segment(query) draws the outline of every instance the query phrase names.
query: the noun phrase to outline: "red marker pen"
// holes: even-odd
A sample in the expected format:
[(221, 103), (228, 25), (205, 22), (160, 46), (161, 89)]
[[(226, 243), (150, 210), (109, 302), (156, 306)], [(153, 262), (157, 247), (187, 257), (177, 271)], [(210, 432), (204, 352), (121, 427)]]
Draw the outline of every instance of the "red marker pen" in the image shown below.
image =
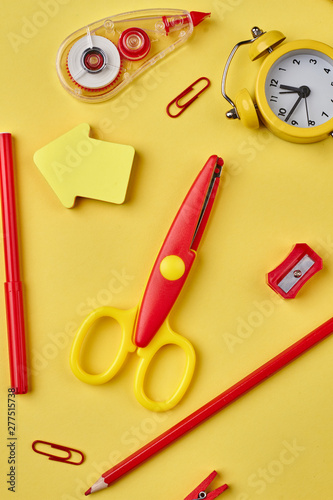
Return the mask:
[(18, 244), (15, 199), (14, 177), (11, 134), (7, 133), (0, 133), (0, 166), (2, 218), (5, 262), (6, 274), (5, 293), (7, 320), (8, 340), (11, 381), (11, 386), (14, 390), (16, 394), (23, 394), (28, 391), (26, 353), (23, 301), (22, 290), (22, 283), (20, 279), (19, 253)]

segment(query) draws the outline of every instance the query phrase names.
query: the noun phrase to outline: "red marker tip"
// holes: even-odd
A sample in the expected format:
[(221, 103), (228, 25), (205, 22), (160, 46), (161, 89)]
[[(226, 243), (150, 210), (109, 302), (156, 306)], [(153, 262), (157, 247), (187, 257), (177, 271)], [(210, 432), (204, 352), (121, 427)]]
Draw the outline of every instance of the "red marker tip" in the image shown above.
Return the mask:
[(194, 11), (191, 11), (190, 14), (192, 21), (194, 26), (196, 26), (206, 18), (210, 16), (212, 14), (210, 13), (206, 13)]
[(88, 496), (91, 492), (91, 488), (90, 488), (85, 492), (85, 496)]

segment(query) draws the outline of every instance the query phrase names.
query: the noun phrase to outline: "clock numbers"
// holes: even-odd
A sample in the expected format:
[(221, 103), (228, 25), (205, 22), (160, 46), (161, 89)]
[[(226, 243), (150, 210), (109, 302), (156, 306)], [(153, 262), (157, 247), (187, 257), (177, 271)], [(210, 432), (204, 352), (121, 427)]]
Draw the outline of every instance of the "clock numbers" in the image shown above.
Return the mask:
[(300, 64), (301, 61), (297, 59), (293, 59), (293, 64), (301, 65)]
[[(271, 79), (270, 86), (277, 87), (278, 85), (278, 80), (274, 79)], [(333, 83), (332, 84), (333, 86)]]
[(287, 110), (284, 108), (280, 108), (278, 114), (278, 116), (280, 116), (284, 117), (286, 114)]
[(310, 59), (309, 61), (310, 65), (311, 63), (315, 65), (316, 63), (317, 65), (317, 60), (315, 59)]
[(321, 116), (326, 116), (328, 119), (329, 115), (325, 112), (323, 111)]
[(328, 75), (330, 73), (331, 69), (327, 68), (324, 68), (324, 70)]
[(273, 95), (270, 97), (270, 101), (273, 102), (277, 102), (278, 98), (278, 96)]

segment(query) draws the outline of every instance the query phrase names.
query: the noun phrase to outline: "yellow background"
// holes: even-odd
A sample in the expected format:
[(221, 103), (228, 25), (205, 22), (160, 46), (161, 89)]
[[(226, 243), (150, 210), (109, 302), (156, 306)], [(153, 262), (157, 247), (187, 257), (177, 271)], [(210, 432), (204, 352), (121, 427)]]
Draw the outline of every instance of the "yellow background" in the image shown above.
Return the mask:
[[(228, 106), (220, 94), (221, 75), (227, 56), (236, 42), (249, 38), (251, 26), (282, 30), (290, 41), (306, 37), (332, 44), (331, 22), (333, 11), (331, 0), (278, 0), (224, 0), (175, 2), (168, 7), (212, 12), (211, 18), (198, 26), (189, 41), (113, 99), (100, 104), (83, 103), (67, 94), (58, 81), (55, 68), (56, 51), (65, 37), (86, 24), (111, 15), (137, 9), (167, 6), (149, 1), (67, 0), (1, 1), (0, 130), (13, 133), (17, 171), (17, 200), (20, 230), (22, 274), (25, 285), (27, 340), (31, 373), (29, 394), (16, 397), (17, 459), (15, 495), (7, 490), (7, 392), (9, 377), (4, 300), (1, 300), (0, 429), (0, 498), (67, 500), (82, 499), (85, 490), (109, 467), (141, 447), (263, 363), (331, 317), (333, 281), (332, 139), (308, 146), (286, 143), (264, 129), (248, 131), (238, 122), (228, 122), (224, 116)], [(182, 499), (215, 468), (221, 476), (213, 485), (227, 482), (231, 488), (222, 496), (227, 500), (295, 500), (332, 499), (332, 464), (333, 434), (332, 421), (333, 339), (328, 338), (301, 358), (109, 488), (96, 494), (98, 499)], [(73, 376), (68, 363), (71, 338), (92, 304), (130, 308), (138, 302), (152, 264), (169, 227), (194, 178), (212, 153), (224, 157), (225, 165), (220, 192), (189, 279), (171, 314), (171, 327), (191, 340), (198, 355), (197, 369), (191, 388), (182, 402), (167, 414), (153, 414), (139, 405), (133, 396), (133, 382), (137, 360), (134, 354), (116, 379), (101, 387), (85, 385)], [(64, 208), (33, 163), (33, 152), (84, 121), (90, 124), (93, 138), (134, 146), (136, 154), (126, 202), (120, 206), (81, 198), (73, 209)], [(283, 301), (266, 285), (265, 274), (279, 264), (297, 242), (307, 242), (324, 260), (324, 269), (310, 280), (294, 300)], [(87, 460), (79, 467), (49, 461), (31, 450), (33, 440), (43, 440), (83, 450)], [(211, 78), (211, 87), (178, 119), (166, 116), (166, 104), (199, 76)], [(260, 61), (250, 63), (245, 49), (238, 53), (231, 68), (228, 89), (232, 96), (244, 86), (252, 92)], [(163, 369), (155, 365), (152, 375), (161, 376), (152, 383), (151, 392), (165, 391), (184, 361), (179, 352), (170, 348), (160, 359)], [(115, 340), (104, 329), (93, 344), (87, 366), (104, 367)], [(6, 279), (1, 265), (1, 282)]]

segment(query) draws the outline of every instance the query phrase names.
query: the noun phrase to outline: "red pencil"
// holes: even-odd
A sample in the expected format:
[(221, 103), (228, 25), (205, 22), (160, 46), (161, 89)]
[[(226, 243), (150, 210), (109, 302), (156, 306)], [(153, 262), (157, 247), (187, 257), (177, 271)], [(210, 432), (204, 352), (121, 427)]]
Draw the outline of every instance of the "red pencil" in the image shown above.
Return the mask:
[(156, 453), (228, 405), (286, 365), (329, 335), (333, 332), (333, 317), (325, 323), (279, 354), (212, 400), (155, 439), (103, 474), (92, 487), (88, 489), (85, 496), (107, 487), (122, 476), (142, 463)]
[(4, 249), (6, 273), (5, 293), (6, 305), (9, 355), (11, 379), (11, 386), (16, 394), (22, 394), (28, 392), (25, 335), (23, 304), (22, 289), (22, 283), (20, 279), (19, 254), (17, 231), (14, 178), (11, 134), (7, 133), (0, 133), (0, 166), (2, 221), (4, 240)]

